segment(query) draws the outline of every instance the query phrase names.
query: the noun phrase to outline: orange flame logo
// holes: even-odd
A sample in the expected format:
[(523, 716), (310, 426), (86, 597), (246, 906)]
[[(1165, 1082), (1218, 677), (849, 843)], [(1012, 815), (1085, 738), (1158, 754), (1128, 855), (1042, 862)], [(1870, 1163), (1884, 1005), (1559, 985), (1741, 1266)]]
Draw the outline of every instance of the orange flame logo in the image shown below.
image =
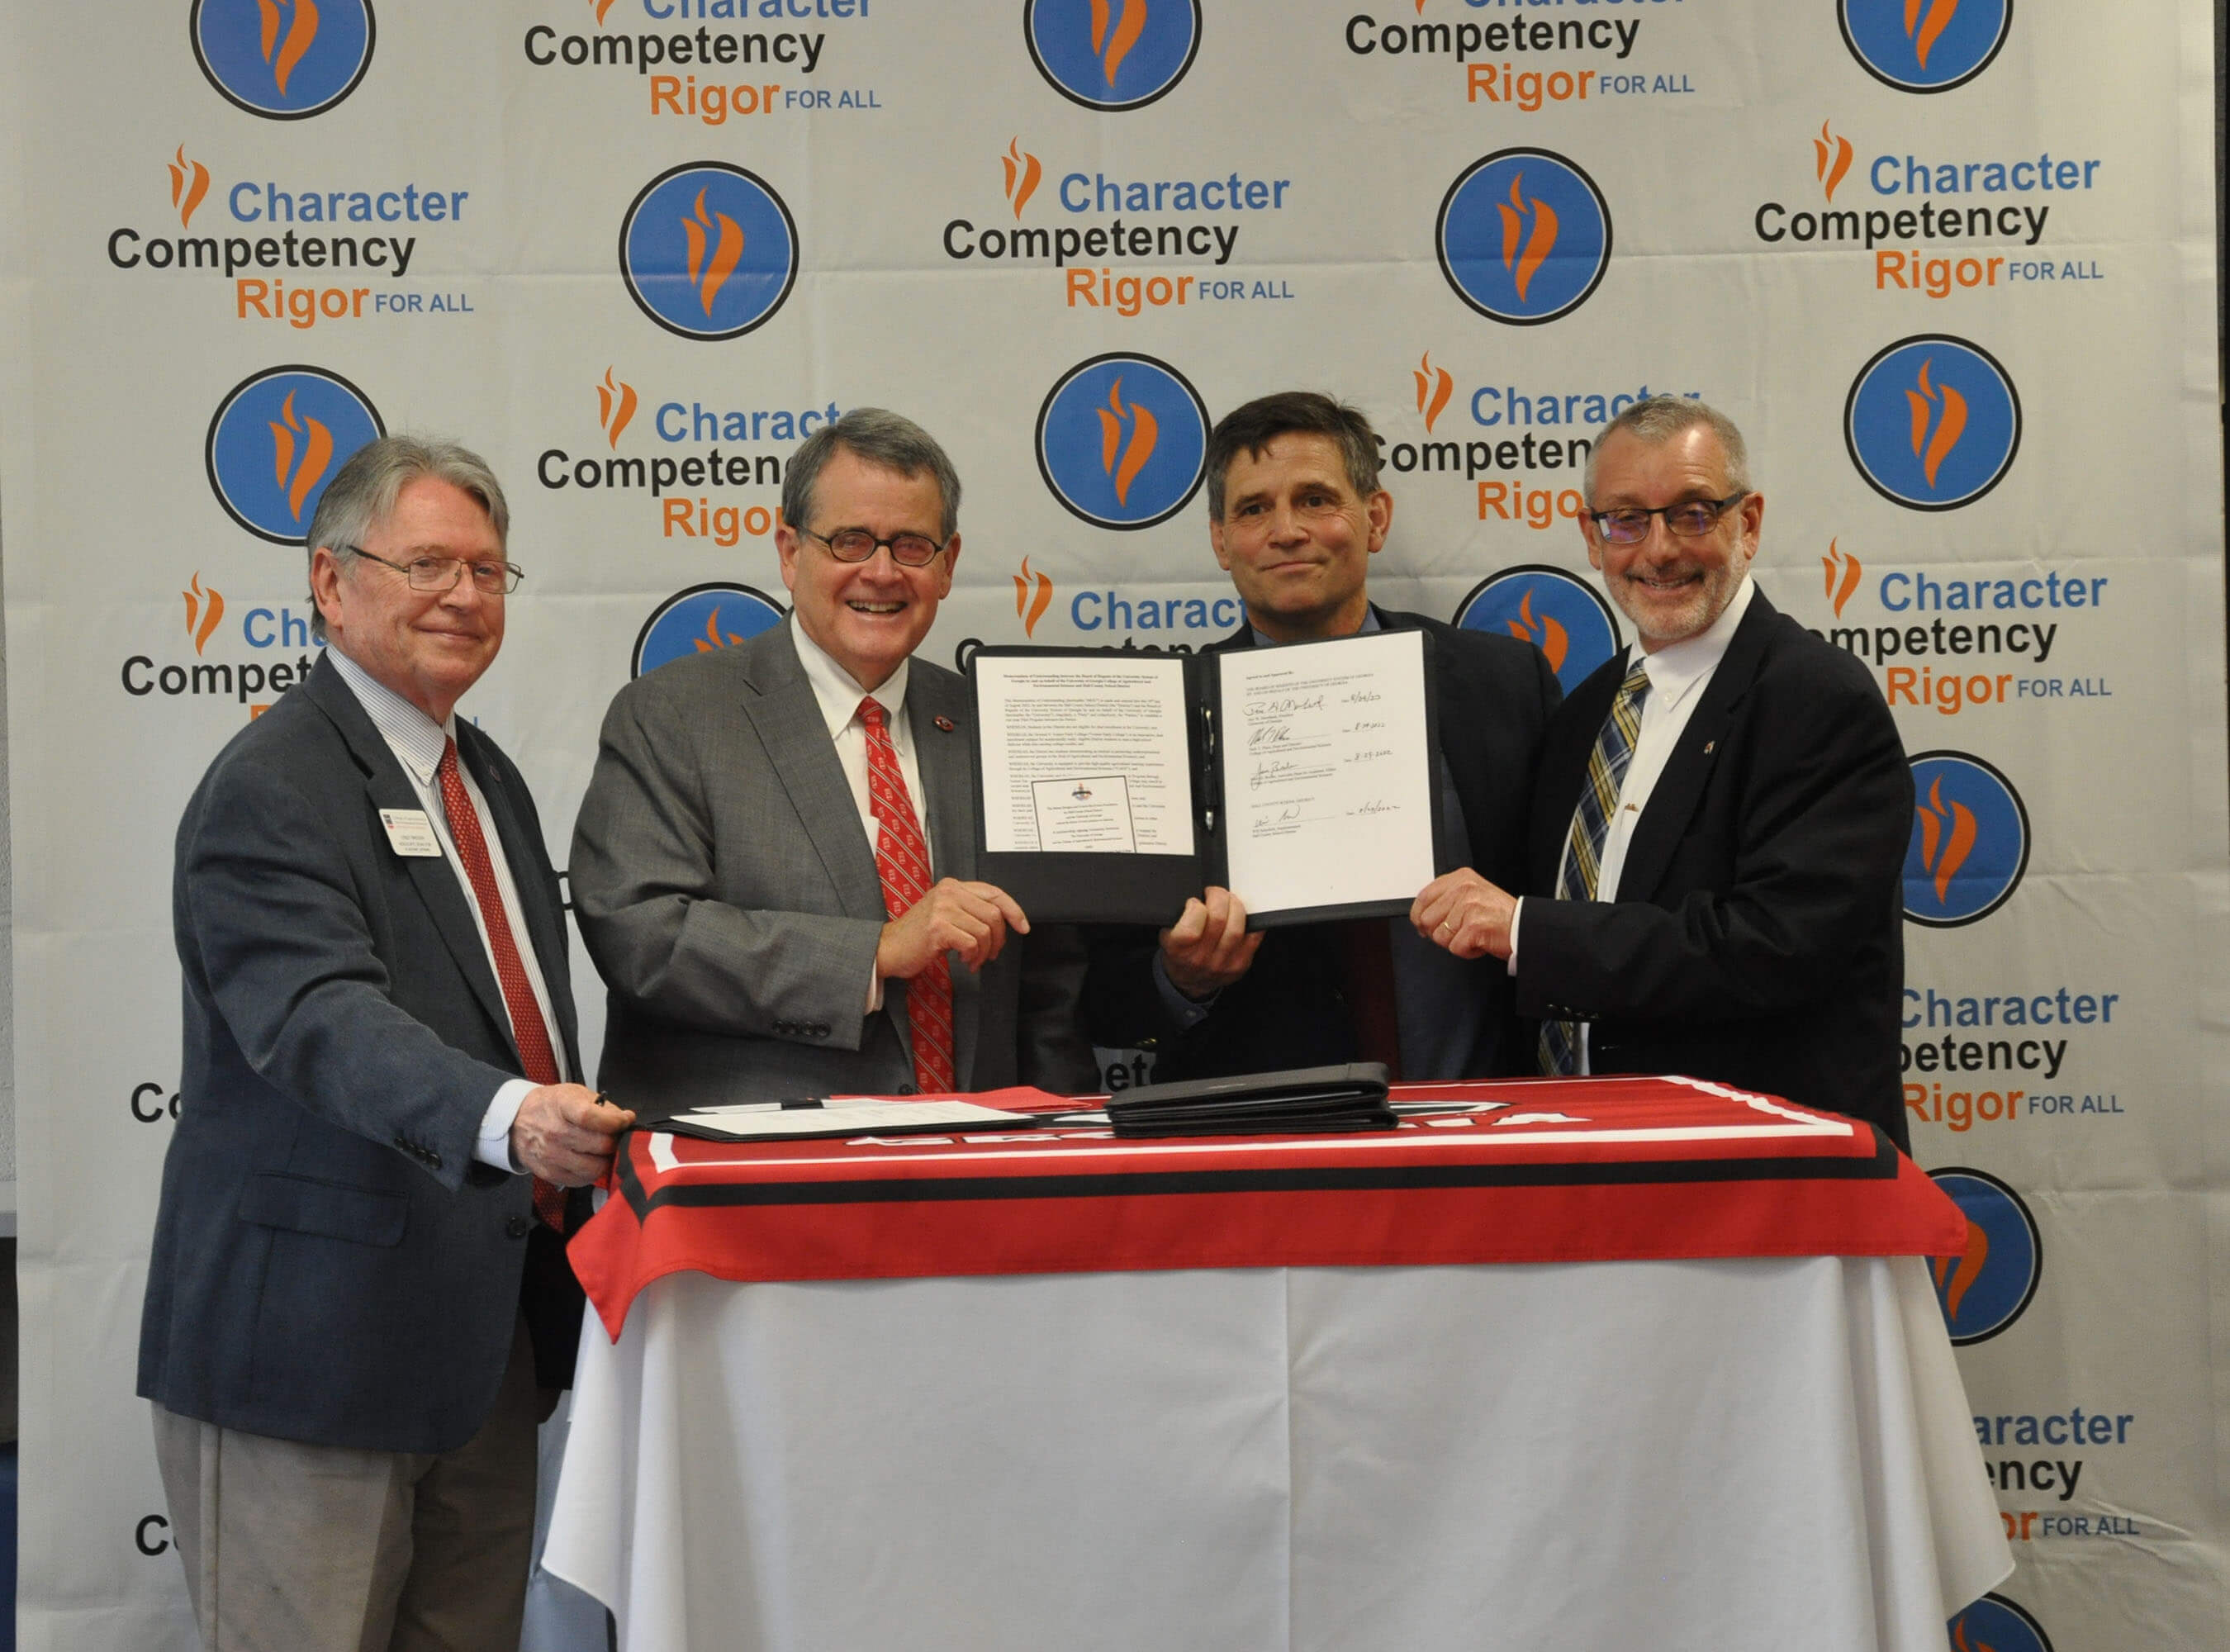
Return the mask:
[[(1521, 193), (1522, 171), (1512, 177), (1510, 204), (1497, 204), (1503, 225), (1502, 257), (1505, 268), (1512, 272), (1518, 301), (1524, 302), (1530, 281), (1555, 246), (1558, 229), (1557, 216), (1544, 200), (1525, 201)], [(1529, 203), (1533, 219), (1531, 235), (1524, 237), (1521, 253), (1520, 242)]]
[(1989, 1241), (1985, 1229), (1969, 1221), (1964, 1252), (1956, 1258), (1948, 1255), (1933, 1258), (1935, 1285), (1943, 1296), (1947, 1317), (1956, 1320), (1965, 1294), (1982, 1272), (1989, 1250)]
[(1532, 610), (1532, 589), (1529, 586), (1521, 598), (1518, 617), (1505, 622), (1511, 636), (1535, 644), (1541, 649), (1553, 671), (1560, 671), (1569, 653), (1569, 640), (1565, 628), (1552, 616), (1544, 614), (1537, 618)]
[[(1144, 403), (1132, 403), (1127, 410), (1120, 399), (1121, 378), (1118, 377), (1111, 386), (1109, 399), (1111, 410), (1098, 410), (1103, 433), (1103, 470), (1112, 477), (1118, 503), (1127, 503), (1127, 490), (1151, 455), (1157, 442), (1158, 422)], [(1123, 441), (1123, 429), (1126, 417), (1132, 424), (1127, 447)]]
[(723, 633), (719, 627), (719, 607), (716, 605), (708, 615), (705, 636), (693, 639), (695, 650), (699, 653), (709, 653), (724, 648), (740, 644), (745, 640), (743, 636), (732, 633)]
[(261, 19), (261, 48), (264, 61), (273, 68), (277, 91), (284, 97), (293, 71), (310, 48), (319, 30), (319, 14), (314, 0), (292, 0), (292, 16), (282, 41), (280, 29), (288, 6), (288, 0), (256, 0)]
[(1432, 368), (1428, 351), (1421, 358), (1420, 368), (1415, 371), (1418, 410), (1424, 415), (1428, 433), (1431, 433), (1437, 418), (1449, 403), (1453, 390), (1453, 378), (1446, 370)]
[[(744, 236), (739, 225), (724, 212), (707, 216), (705, 190), (700, 189), (695, 198), (693, 216), (680, 220), (687, 247), (687, 277), (693, 286), (698, 287), (704, 313), (709, 319), (718, 292), (736, 268), (744, 248)], [(708, 238), (716, 233), (715, 217), (717, 221), (717, 242), (707, 257)]]
[(1989, 1643), (1977, 1639), (1970, 1642), (1967, 1636), (1963, 1614), (1953, 1628), (1953, 1640), (1958, 1652), (1995, 1652), (1995, 1649)]
[(172, 203), (179, 213), (182, 228), (190, 228), (191, 216), (205, 197), (210, 184), (210, 175), (207, 168), (197, 161), (189, 161), (184, 155), (182, 144), (177, 151), (174, 162), (168, 164)]
[(1831, 539), (1830, 551), (1822, 557), (1825, 594), (1832, 601), (1834, 615), (1839, 618), (1862, 578), (1863, 565), (1856, 556), (1840, 552), (1836, 539)]
[(1914, 42), (1918, 66), (1923, 69), (1926, 68), (1930, 53), (1937, 40), (1954, 19), (1960, 0), (1930, 0), (1924, 19), (1922, 13), (1922, 0), (1905, 0), (1905, 31)]
[(1120, 63), (1133, 48), (1147, 24), (1149, 7), (1146, 0), (1123, 0), (1121, 13), (1111, 29), (1110, 0), (1090, 0), (1092, 51), (1102, 58), (1106, 84), (1112, 88)]
[(1934, 888), (1939, 905), (1946, 902), (1950, 883), (1971, 852), (1978, 834), (1977, 821), (1972, 811), (1955, 799), (1947, 805), (1942, 796), (1942, 778), (1940, 773), (1931, 784), (1927, 802), (1915, 805), (1922, 836), (1922, 859), (1924, 868), (1934, 874)]
[(1913, 453), (1922, 460), (1926, 482), (1933, 488), (1941, 464), (1956, 445), (1967, 422), (1967, 405), (1963, 396), (1952, 386), (1933, 386), (1930, 376), (1932, 358), (1925, 358), (1918, 372), (1916, 389), (1905, 391), (1911, 413), (1911, 444)]
[(607, 433), (611, 448), (616, 450), (620, 436), (631, 420), (638, 405), (637, 392), (626, 381), (615, 381), (613, 368), (608, 367), (607, 372), (597, 389), (600, 425)]
[(205, 588), (201, 585), (197, 571), (188, 589), (182, 592), (185, 605), (187, 633), (193, 638), (197, 656), (201, 655), (208, 641), (215, 632), (223, 615), (225, 605), (222, 594), (213, 587)]
[(1017, 220), (1041, 179), (1042, 169), (1040, 160), (1033, 152), (1019, 151), (1017, 137), (1011, 139), (1009, 152), (1002, 158), (1004, 173), (1004, 189)]
[[(287, 491), (291, 514), (299, 523), (306, 497), (322, 478), (333, 454), (333, 439), (325, 424), (306, 414), (298, 420), (293, 405), (293, 392), (289, 392), (281, 406), (282, 423), (267, 423), (274, 441), (274, 480)], [(301, 438), (299, 464), (297, 461), (298, 438)]]
[(1034, 627), (1048, 609), (1054, 595), (1054, 586), (1050, 578), (1041, 571), (1033, 573), (1026, 554), (1022, 563), (1020, 573), (1014, 577), (1017, 616), (1024, 618), (1026, 637), (1034, 635)]
[(607, 14), (615, 0), (590, 0), (595, 10), (597, 23), (600, 28), (603, 26)]
[(1828, 122), (1823, 121), (1820, 137), (1814, 140), (1816, 175), (1823, 184), (1826, 200), (1832, 202), (1835, 190), (1848, 172), (1853, 158), (1853, 146), (1847, 139), (1830, 133)]

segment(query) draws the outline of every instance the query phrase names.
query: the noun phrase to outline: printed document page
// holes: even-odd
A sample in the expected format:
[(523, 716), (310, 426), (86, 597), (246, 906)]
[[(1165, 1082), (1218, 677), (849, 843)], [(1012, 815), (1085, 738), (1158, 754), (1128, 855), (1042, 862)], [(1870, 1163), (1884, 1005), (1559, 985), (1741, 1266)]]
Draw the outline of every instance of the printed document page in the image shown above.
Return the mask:
[(1180, 659), (1129, 656), (984, 655), (975, 661), (983, 796), (982, 801), (987, 852), (1103, 852), (1190, 855), (1196, 852), (1183, 667)]

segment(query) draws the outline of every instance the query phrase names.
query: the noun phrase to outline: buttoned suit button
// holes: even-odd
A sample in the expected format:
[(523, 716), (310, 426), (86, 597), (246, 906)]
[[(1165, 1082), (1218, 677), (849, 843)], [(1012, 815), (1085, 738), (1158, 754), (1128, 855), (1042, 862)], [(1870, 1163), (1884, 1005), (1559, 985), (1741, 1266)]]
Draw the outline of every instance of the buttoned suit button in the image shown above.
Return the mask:
[(506, 1232), (512, 1239), (525, 1238), (530, 1231), (530, 1224), (526, 1217), (513, 1216), (506, 1219)]
[(431, 1168), (437, 1170), (441, 1169), (443, 1161), (438, 1152), (429, 1149), (425, 1153), (426, 1161)]
[(919, 1093), (917, 1086), (910, 1082), (899, 1086), (896, 1094), (907, 1095), (915, 1094)]

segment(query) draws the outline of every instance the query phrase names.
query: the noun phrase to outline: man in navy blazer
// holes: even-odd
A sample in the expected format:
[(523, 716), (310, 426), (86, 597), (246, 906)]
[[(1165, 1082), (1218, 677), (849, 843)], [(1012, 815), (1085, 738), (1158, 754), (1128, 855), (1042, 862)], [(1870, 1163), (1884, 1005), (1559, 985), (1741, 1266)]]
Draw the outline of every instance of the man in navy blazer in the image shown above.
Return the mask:
[(1913, 786), (1892, 718), (1864, 666), (1774, 610), (1748, 576), (1763, 514), (1740, 433), (1721, 413), (1679, 397), (1638, 403), (1609, 424), (1589, 455), (1582, 530), (1590, 558), (1638, 633), (1639, 652), (1613, 659), (1576, 689), (1549, 726), (1536, 791), (1525, 898), (1460, 872), (1430, 885), (1414, 913), (1418, 928), (1460, 956), (1508, 959), (1522, 1012), (1542, 1019), (1538, 1051), (1545, 1072), (1684, 1074), (1866, 1119), (1906, 1147), (1899, 1067), (1902, 954), (1901, 869), (1912, 827)]
[(505, 560), (507, 508), (484, 463), (454, 444), (385, 436), (356, 453), (326, 487), (308, 534), (310, 584), (327, 652), (310, 675), (217, 755), (188, 805), (177, 833), (173, 921), (184, 979), (183, 1100), (164, 1172), (142, 1326), (139, 1392), (150, 1398), (171, 1524), (205, 1645), (274, 1649), (516, 1646), (532, 1539), (538, 1393), (568, 1380), (582, 1306), (562, 1251), (563, 1194), (602, 1175), (628, 1115), (566, 1078), (579, 1073), (561, 900), (532, 803), (517, 768), (453, 707), (495, 657), (517, 570)]

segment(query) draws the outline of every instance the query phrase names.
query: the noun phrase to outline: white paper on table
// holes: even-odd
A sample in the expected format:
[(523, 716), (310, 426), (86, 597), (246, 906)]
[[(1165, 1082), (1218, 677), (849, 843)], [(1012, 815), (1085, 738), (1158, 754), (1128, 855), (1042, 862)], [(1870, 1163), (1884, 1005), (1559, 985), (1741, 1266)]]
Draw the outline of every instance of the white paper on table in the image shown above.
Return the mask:
[(813, 1107), (787, 1107), (744, 1112), (720, 1107), (678, 1114), (678, 1120), (744, 1140), (883, 1131), (903, 1126), (950, 1126), (956, 1127), (1035, 1123), (1033, 1115), (992, 1108), (965, 1101), (937, 1100), (912, 1102), (838, 1103)]
[(1434, 782), (1426, 711), (1423, 633), (1392, 631), (1329, 642), (1230, 651), (1219, 655), (1221, 728), (1229, 887), (1256, 913), (1413, 898), (1435, 874), (1433, 823)]
[[(993, 853), (1055, 851), (1113, 852), (1187, 855), (1196, 853), (1183, 661), (1174, 658), (981, 655), (975, 661), (986, 852)], [(1073, 814), (1049, 824), (1040, 802), (1041, 791), (1070, 794)], [(1123, 797), (1124, 833), (1108, 830), (1105, 796), (1112, 779)], [(1094, 796), (1080, 802), (1072, 796), (1080, 784)], [(1084, 804), (1098, 804), (1098, 821)]]

